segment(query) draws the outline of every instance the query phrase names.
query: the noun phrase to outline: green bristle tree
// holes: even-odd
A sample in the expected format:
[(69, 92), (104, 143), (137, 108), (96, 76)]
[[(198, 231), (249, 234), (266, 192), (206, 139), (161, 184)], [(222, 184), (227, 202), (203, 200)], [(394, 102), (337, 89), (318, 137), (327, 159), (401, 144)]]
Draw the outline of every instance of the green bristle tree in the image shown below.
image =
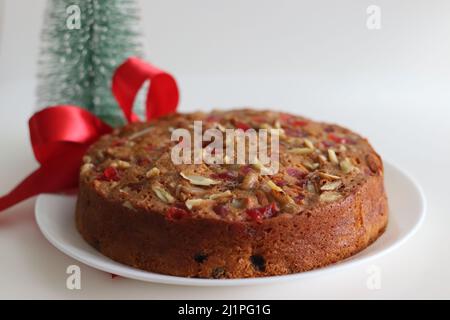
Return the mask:
[(111, 92), (111, 81), (114, 69), (130, 56), (141, 56), (140, 38), (137, 29), (139, 21), (135, 1), (131, 0), (49, 0), (42, 35), (42, 44), (39, 65), (38, 104), (39, 108), (60, 104), (70, 104), (82, 107), (93, 113), (111, 125), (116, 126), (124, 123), (123, 117)]

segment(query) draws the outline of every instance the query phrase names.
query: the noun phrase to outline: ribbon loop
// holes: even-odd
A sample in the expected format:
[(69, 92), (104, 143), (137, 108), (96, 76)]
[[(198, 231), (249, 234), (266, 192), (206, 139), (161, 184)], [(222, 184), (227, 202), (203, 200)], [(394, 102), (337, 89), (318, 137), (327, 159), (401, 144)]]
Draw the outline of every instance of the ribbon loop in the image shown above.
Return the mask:
[[(37, 194), (47, 192), (59, 192), (78, 186), (79, 169), (82, 162), (82, 158), (89, 146), (103, 134), (110, 132), (113, 129), (88, 111), (80, 107), (71, 105), (59, 105), (46, 108), (34, 114), (29, 120), (30, 138), (34, 154), (41, 166), (26, 178), (10, 192), (4, 196), (0, 197), (0, 211)], [(146, 115), (148, 120), (176, 111), (179, 97), (177, 85), (174, 78), (169, 74), (135, 57), (130, 57), (115, 71), (112, 82), (112, 91), (128, 122), (138, 121), (138, 117), (132, 112), (133, 103), (137, 93), (144, 82), (150, 79), (150, 85), (146, 101)]]
[(41, 164), (61, 153), (72, 146), (72, 143), (81, 144), (88, 144), (94, 141), (101, 135), (111, 131), (111, 127), (104, 123), (98, 118), (86, 110), (76, 106), (68, 105), (60, 105), (46, 108), (34, 114), (29, 120), (29, 128), (30, 138), (34, 153), (36, 158)]
[[(128, 122), (133, 122), (139, 120), (137, 116), (132, 110), (134, 101), (139, 90), (146, 80), (150, 80), (150, 85), (146, 99), (146, 116), (148, 120), (174, 112), (177, 106), (179, 98), (178, 88), (175, 79), (169, 74), (148, 63), (145, 62), (135, 57), (130, 57), (122, 64), (117, 69), (112, 80), (112, 91)], [(133, 77), (127, 76), (133, 73)]]

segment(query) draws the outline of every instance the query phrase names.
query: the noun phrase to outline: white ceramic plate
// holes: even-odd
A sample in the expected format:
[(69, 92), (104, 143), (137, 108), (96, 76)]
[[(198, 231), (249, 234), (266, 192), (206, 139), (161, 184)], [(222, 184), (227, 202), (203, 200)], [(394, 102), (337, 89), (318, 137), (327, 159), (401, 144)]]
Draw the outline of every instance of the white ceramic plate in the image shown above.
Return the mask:
[(331, 272), (363, 262), (367, 261), (393, 250), (406, 241), (418, 228), (424, 219), (426, 208), (424, 195), (419, 186), (411, 177), (392, 165), (385, 162), (385, 182), (388, 195), (390, 210), (390, 216), (387, 230), (379, 239), (366, 249), (355, 255), (334, 265), (306, 272), (282, 276), (244, 279), (200, 279), (171, 276), (143, 271), (114, 261), (102, 255), (86, 243), (76, 230), (74, 220), (74, 212), (76, 196), (45, 194), (38, 196), (35, 209), (36, 221), (45, 237), (58, 249), (75, 259), (92, 267), (111, 273), (125, 277), (150, 282), (170, 284), (198, 286), (229, 286), (263, 284), (284, 281), (298, 280)]

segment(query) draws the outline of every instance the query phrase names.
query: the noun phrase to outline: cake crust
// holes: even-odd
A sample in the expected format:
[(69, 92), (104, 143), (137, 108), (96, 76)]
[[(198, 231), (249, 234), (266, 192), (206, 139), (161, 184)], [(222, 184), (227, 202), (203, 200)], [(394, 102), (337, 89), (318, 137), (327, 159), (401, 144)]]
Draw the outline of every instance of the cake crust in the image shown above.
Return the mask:
[[(100, 252), (116, 261), (144, 270), (177, 276), (211, 278), (239, 278), (281, 275), (311, 270), (340, 261), (364, 249), (384, 232), (388, 219), (388, 208), (383, 179), (383, 167), (381, 159), (365, 139), (345, 128), (278, 112), (244, 109), (223, 112), (184, 114), (173, 115), (147, 123), (134, 123), (103, 137), (89, 149), (80, 172), (79, 194), (76, 209), (76, 225), (83, 238)], [(202, 120), (210, 126), (237, 128), (245, 126), (253, 128), (270, 127), (281, 129), (280, 142), (280, 172), (271, 176), (262, 176), (255, 165), (174, 165), (170, 159), (170, 150), (174, 144), (170, 139), (171, 128), (188, 127), (193, 120)], [(183, 176), (202, 176), (219, 183), (209, 185), (194, 185)], [(188, 206), (192, 199), (201, 200), (199, 205)]]

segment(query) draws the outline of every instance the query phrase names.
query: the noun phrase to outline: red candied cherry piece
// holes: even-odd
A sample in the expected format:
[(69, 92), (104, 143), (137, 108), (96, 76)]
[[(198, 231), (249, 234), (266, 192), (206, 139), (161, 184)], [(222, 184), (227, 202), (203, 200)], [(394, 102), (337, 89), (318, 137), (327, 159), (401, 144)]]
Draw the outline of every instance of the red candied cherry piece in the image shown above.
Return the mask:
[(247, 165), (245, 165), (241, 167), (240, 172), (242, 175), (246, 175), (252, 170), (251, 166)]
[(303, 130), (296, 128), (285, 128), (284, 130), (287, 136), (296, 137), (305, 137), (306, 135), (306, 134)]
[(281, 113), (279, 116), (280, 121), (287, 124), (297, 127), (302, 127), (308, 125), (309, 121), (296, 119), (291, 115), (286, 113)]
[(229, 212), (229, 209), (224, 205), (218, 204), (213, 207), (213, 211), (218, 215), (222, 217), (226, 216)]
[(237, 129), (243, 129), (241, 130), (246, 131), (252, 128), (247, 124), (239, 121), (235, 121), (234, 124)]
[(302, 127), (307, 125), (308, 123), (308, 121), (302, 120), (291, 120), (293, 121), (288, 122), (292, 125), (296, 127)]
[(300, 179), (297, 184), (299, 186), (302, 188), (305, 188), (308, 181), (308, 179), (302, 178), (304, 179)]
[(209, 115), (206, 119), (207, 122), (218, 122), (223, 118), (217, 115)]
[(306, 173), (299, 170), (295, 168), (287, 168), (286, 171), (288, 175), (298, 179), (302, 179), (307, 175)]
[(354, 144), (355, 142), (351, 139), (349, 139), (344, 137), (340, 137), (332, 133), (329, 133), (328, 138), (336, 143), (345, 144)]
[(273, 177), (273, 179), (272, 179), (277, 186), (282, 187), (287, 185), (287, 181), (286, 181), (283, 179), (279, 177)]
[(345, 139), (337, 136), (335, 134), (331, 133), (328, 134), (328, 139), (336, 143), (344, 143)]
[(101, 177), (100, 178), (101, 180), (108, 181), (118, 181), (119, 179), (119, 174), (116, 168), (110, 166), (110, 167), (105, 168)]
[(325, 148), (329, 148), (335, 145), (334, 144), (333, 142), (325, 141), (320, 142), (322, 143), (322, 144)]
[(277, 213), (279, 212), (279, 208), (277, 206), (274, 202), (270, 204), (269, 205), (257, 208), (247, 209), (246, 214), (253, 220), (259, 223), (261, 223), (263, 218), (268, 218), (273, 217)]
[(113, 147), (122, 146), (126, 143), (126, 139), (124, 138), (121, 138), (117, 139), (113, 141), (112, 140), (111, 146)]
[(272, 202), (272, 203), (264, 207), (264, 216), (268, 218), (275, 216), (279, 211), (279, 209), (275, 202)]
[(232, 172), (228, 171), (223, 171), (225, 172), (215, 173), (210, 176), (215, 179), (229, 180), (233, 180), (236, 179), (237, 175)]
[(254, 208), (252, 209), (247, 209), (246, 212), (249, 217), (253, 220), (257, 222), (261, 222), (262, 218), (262, 212), (261, 214), (260, 208)]
[(292, 119), (292, 115), (285, 113), (280, 113), (279, 116), (280, 121), (285, 122), (287, 122)]
[(145, 158), (140, 158), (138, 160), (137, 158), (137, 163), (139, 166), (143, 166), (148, 165), (152, 162), (149, 159)]
[(169, 220), (179, 220), (190, 215), (191, 214), (187, 211), (183, 209), (176, 207), (171, 207), (167, 210), (166, 214), (166, 218)]
[(303, 194), (298, 194), (294, 199), (295, 203), (299, 204), (302, 203), (305, 197)]
[(267, 119), (265, 117), (261, 116), (254, 116), (250, 119), (253, 119), (251, 120), (258, 123), (262, 123), (266, 122)]

